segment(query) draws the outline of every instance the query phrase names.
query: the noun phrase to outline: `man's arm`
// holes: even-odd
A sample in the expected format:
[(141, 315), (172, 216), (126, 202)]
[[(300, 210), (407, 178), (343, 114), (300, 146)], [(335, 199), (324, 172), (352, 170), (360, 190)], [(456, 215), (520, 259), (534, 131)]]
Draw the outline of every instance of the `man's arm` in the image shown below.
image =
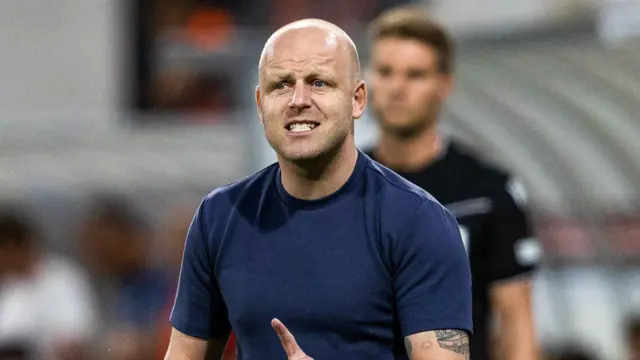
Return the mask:
[[(469, 360), (469, 339), (466, 331), (456, 330), (436, 330), (413, 334), (405, 338), (405, 345), (408, 356), (410, 360)], [(271, 324), (278, 335), (288, 360), (313, 360), (310, 356), (305, 353), (296, 342), (295, 338), (281, 321), (277, 319), (273, 319)]]
[(516, 181), (512, 179), (507, 182), (502, 190), (496, 194), (489, 232), (491, 247), (491, 254), (487, 260), (491, 285), (489, 291), (493, 313), (497, 316), (498, 324), (498, 354), (505, 359), (521, 359), (526, 360), (538, 358), (538, 353), (532, 313), (530, 277), (538, 262), (541, 254), (540, 246), (534, 235), (525, 210), (526, 206), (524, 188)]
[(471, 310), (471, 277), (469, 263), (455, 218), (437, 203), (426, 203), (416, 210), (412, 219), (398, 237), (398, 245), (394, 254), (394, 273), (397, 307), (401, 326), (405, 339), (405, 345), (409, 358), (413, 360), (469, 360), (469, 335), (472, 331)]
[(405, 337), (405, 345), (408, 356), (410, 360), (469, 360), (469, 337), (465, 331), (449, 329), (450, 330), (439, 330), (422, 332)]
[(225, 336), (208, 340), (192, 337), (180, 332), (174, 328), (172, 331), (170, 341), (165, 360), (217, 360), (221, 358), (225, 346), (229, 336)]
[(229, 336), (231, 329), (228, 319), (226, 305), (212, 271), (214, 267), (215, 250), (208, 245), (212, 235), (207, 226), (214, 223), (212, 216), (207, 216), (206, 205), (207, 198), (201, 205), (195, 215), (187, 235), (176, 298), (170, 317), (173, 328), (166, 360), (219, 360)]
[(538, 350), (531, 307), (531, 287), (528, 279), (499, 282), (493, 285), (490, 292), (490, 295), (494, 312), (497, 317), (500, 331), (499, 352), (505, 359), (512, 359), (533, 360), (538, 358)]

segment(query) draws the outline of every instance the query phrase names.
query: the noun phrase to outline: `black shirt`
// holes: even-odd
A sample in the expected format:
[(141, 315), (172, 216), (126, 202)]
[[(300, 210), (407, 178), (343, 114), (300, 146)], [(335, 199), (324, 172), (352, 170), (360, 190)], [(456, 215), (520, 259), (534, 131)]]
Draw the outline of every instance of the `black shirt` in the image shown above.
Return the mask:
[[(481, 161), (460, 145), (454, 142), (449, 142), (445, 152), (440, 158), (423, 169), (415, 172), (408, 173), (395, 171), (400, 175), (429, 192), (457, 218), (462, 236), (470, 259), (473, 289), (473, 311), (474, 333), (471, 344), (471, 360), (490, 360), (488, 345), (491, 313), (489, 295), (489, 288), (492, 283), (531, 273), (537, 259), (538, 249), (522, 206), (525, 200), (525, 195), (522, 187), (514, 178), (502, 171)], [(373, 154), (373, 150), (365, 151), (372, 159), (377, 160)]]

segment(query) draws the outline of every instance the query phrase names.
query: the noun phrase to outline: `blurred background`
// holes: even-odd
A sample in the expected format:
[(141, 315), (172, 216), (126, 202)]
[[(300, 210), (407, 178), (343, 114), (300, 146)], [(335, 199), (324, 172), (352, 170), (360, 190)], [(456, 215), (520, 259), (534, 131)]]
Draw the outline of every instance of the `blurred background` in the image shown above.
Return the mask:
[[(30, 350), (52, 360), (55, 352), (71, 359), (161, 359), (167, 345), (168, 321), (186, 229), (201, 198), (214, 188), (248, 175), (276, 160), (256, 117), (253, 94), (257, 80), (257, 61), (265, 40), (278, 26), (303, 17), (320, 17), (342, 26), (358, 45), (362, 61), (367, 64), (366, 23), (386, 8), (409, 1), (391, 0), (4, 0), (0, 2), (0, 210), (0, 241), (0, 252), (0, 359), (26, 359)], [(633, 341), (640, 348), (640, 126), (640, 0), (433, 0), (419, 2), (449, 29), (457, 41), (457, 87), (444, 116), (444, 130), (492, 160), (518, 174), (525, 185), (537, 232), (543, 247), (543, 264), (534, 281), (534, 303), (538, 334), (547, 355), (566, 349), (588, 354), (590, 359), (617, 360), (628, 359)], [(364, 146), (376, 140), (376, 124), (368, 115), (357, 121), (357, 145)], [(2, 273), (30, 264), (38, 264), (29, 279), (3, 282)]]

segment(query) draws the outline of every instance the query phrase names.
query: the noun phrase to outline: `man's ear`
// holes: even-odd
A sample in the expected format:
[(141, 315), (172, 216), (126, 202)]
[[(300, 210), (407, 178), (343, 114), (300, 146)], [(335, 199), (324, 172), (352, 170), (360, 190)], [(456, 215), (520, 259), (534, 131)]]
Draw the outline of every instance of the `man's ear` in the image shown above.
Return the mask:
[(365, 110), (367, 102), (367, 87), (365, 81), (359, 80), (354, 91), (352, 102), (352, 117), (355, 119), (359, 119), (363, 114)]
[(255, 92), (255, 98), (257, 109), (257, 111), (259, 119), (262, 124), (264, 123), (263, 118), (262, 110), (261, 97), (260, 86), (257, 86)]
[(453, 91), (455, 86), (455, 77), (451, 74), (443, 74), (442, 80), (443, 84), (443, 85), (440, 89), (440, 94), (442, 101), (445, 101), (450, 95)]

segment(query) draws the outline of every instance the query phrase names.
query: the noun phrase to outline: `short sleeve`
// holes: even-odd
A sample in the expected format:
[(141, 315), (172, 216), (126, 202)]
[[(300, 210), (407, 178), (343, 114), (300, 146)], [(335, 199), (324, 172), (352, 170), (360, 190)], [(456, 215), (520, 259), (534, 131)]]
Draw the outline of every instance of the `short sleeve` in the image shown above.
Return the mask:
[(393, 252), (395, 291), (398, 314), (403, 335), (407, 336), (419, 332), (443, 329), (458, 329), (472, 333), (472, 319), (471, 314), (472, 300), (470, 266), (458, 228), (457, 222), (451, 213), (435, 202), (424, 202), (413, 215), (407, 226), (403, 229)]
[(183, 333), (195, 337), (205, 339), (222, 336), (230, 331), (226, 308), (213, 274), (213, 265), (209, 247), (209, 235), (206, 224), (207, 220), (205, 213), (206, 200), (200, 206), (193, 219), (189, 229), (187, 235), (175, 302), (171, 315), (171, 322), (174, 328)]
[(526, 196), (520, 183), (512, 179), (505, 184), (495, 197), (489, 225), (488, 234), (491, 243), (490, 252), (489, 271), (490, 281), (498, 281), (530, 273), (539, 260), (541, 251), (539, 244), (532, 231), (527, 215), (524, 210), (526, 200)]

